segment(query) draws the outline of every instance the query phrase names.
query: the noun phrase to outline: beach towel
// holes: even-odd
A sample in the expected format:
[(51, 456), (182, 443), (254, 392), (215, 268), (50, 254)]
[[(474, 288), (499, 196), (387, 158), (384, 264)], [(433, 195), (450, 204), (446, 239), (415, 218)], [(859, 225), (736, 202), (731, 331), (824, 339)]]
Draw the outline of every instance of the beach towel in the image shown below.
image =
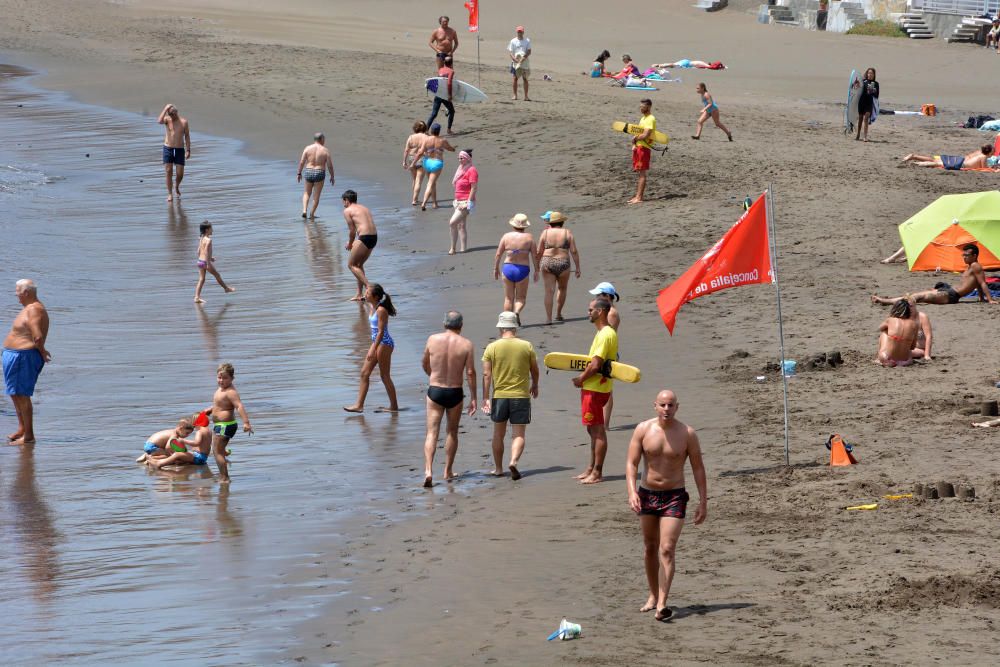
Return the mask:
[[(987, 284), (993, 299), (1000, 299), (1000, 284), (992, 283)], [(961, 301), (978, 301), (979, 297), (979, 291), (974, 289), (971, 293), (961, 299)]]
[(980, 131), (995, 132), (1000, 131), (1000, 120), (990, 120), (980, 125), (978, 128)]

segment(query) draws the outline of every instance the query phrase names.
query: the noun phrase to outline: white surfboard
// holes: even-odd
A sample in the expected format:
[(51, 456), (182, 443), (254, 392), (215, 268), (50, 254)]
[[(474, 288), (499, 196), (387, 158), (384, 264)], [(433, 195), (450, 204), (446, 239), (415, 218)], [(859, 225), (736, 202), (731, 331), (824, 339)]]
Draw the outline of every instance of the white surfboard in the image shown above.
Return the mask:
[(845, 113), (844, 130), (845, 134), (850, 133), (855, 131), (857, 127), (859, 118), (860, 78), (857, 70), (852, 70), (850, 75), (848, 93)]
[[(452, 86), (452, 101), (458, 103), (473, 103), (482, 102), (487, 100), (487, 96), (477, 88), (465, 82), (455, 79)], [(430, 93), (439, 98), (448, 100), (447, 81), (446, 77), (434, 77), (426, 80), (426, 90)]]

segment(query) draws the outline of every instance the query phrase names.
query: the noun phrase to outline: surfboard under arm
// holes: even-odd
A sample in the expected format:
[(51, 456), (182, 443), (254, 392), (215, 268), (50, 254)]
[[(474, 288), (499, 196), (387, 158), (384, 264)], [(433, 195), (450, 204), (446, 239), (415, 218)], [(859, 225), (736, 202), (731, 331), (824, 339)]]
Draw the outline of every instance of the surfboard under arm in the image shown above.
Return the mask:
[[(543, 362), (546, 367), (555, 370), (561, 370), (581, 373), (589, 365), (591, 358), (586, 355), (580, 354), (554, 352), (545, 355)], [(610, 374), (610, 378), (630, 383), (638, 383), (641, 378), (641, 371), (636, 367), (614, 361), (608, 364), (605, 375)]]

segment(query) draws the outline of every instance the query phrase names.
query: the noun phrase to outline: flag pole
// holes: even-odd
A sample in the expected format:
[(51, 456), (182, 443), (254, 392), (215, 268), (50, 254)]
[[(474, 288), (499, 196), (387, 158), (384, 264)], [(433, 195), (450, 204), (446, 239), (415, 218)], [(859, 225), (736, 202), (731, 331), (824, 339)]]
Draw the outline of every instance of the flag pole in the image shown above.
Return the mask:
[(784, 451), (785, 465), (789, 466), (789, 419), (788, 396), (788, 382), (784, 367), (785, 353), (783, 331), (783, 323), (780, 293), (780, 283), (778, 277), (777, 263), (778, 249), (773, 214), (772, 185), (769, 184), (767, 190), (766, 206), (767, 222), (769, 230), (771, 254), (771, 263), (773, 279), (776, 291), (776, 297), (779, 337), (780, 357), (779, 364), (783, 385), (784, 421)]
[(477, 33), (476, 31), (477, 39), (477, 85), (481, 90), (481, 73), (480, 50), (480, 34), (477, 27)]

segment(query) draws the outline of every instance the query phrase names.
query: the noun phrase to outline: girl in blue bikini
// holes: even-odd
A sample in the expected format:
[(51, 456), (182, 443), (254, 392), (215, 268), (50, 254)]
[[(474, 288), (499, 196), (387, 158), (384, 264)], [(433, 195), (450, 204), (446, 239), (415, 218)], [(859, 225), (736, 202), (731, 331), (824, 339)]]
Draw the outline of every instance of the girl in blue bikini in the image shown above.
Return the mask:
[(346, 412), (362, 413), (370, 382), (370, 376), (377, 365), (389, 399), (389, 407), (378, 407), (375, 412), (390, 412), (395, 413), (399, 411), (394, 384), (390, 376), (392, 354), (394, 350), (394, 342), (388, 330), (388, 318), (397, 314), (389, 296), (380, 284), (370, 283), (365, 294), (365, 301), (370, 309), (369, 323), (371, 332), (371, 345), (365, 357), (361, 370), (358, 398), (354, 405), (343, 407)]
[(733, 141), (732, 133), (721, 122), (719, 116), (719, 109), (712, 97), (708, 92), (705, 83), (699, 83), (696, 89), (700, 96), (703, 105), (697, 123), (696, 135), (692, 135), (692, 139), (699, 140), (705, 123), (710, 117), (717, 127), (726, 133), (729, 141)]
[(430, 134), (426, 136), (419, 150), (415, 156), (414, 162), (422, 165), (423, 169), (429, 176), (420, 209), (424, 212), (429, 198), (432, 202), (433, 208), (438, 208), (437, 202), (436, 183), (443, 169), (444, 163), (443, 159), (445, 150), (455, 152), (454, 147), (445, 139), (440, 136), (441, 126), (435, 122), (430, 128)]
[[(531, 269), (531, 263), (534, 263), (536, 282), (538, 278), (538, 258), (534, 250), (534, 239), (526, 229), (530, 224), (528, 217), (519, 212), (508, 222), (515, 230), (505, 234), (499, 242), (495, 257), (494, 278), (499, 279), (503, 275), (504, 297), (504, 311), (512, 311), (519, 316), (524, 307), (529, 283), (528, 279)], [(503, 257), (503, 265), (501, 270), (501, 257)]]

